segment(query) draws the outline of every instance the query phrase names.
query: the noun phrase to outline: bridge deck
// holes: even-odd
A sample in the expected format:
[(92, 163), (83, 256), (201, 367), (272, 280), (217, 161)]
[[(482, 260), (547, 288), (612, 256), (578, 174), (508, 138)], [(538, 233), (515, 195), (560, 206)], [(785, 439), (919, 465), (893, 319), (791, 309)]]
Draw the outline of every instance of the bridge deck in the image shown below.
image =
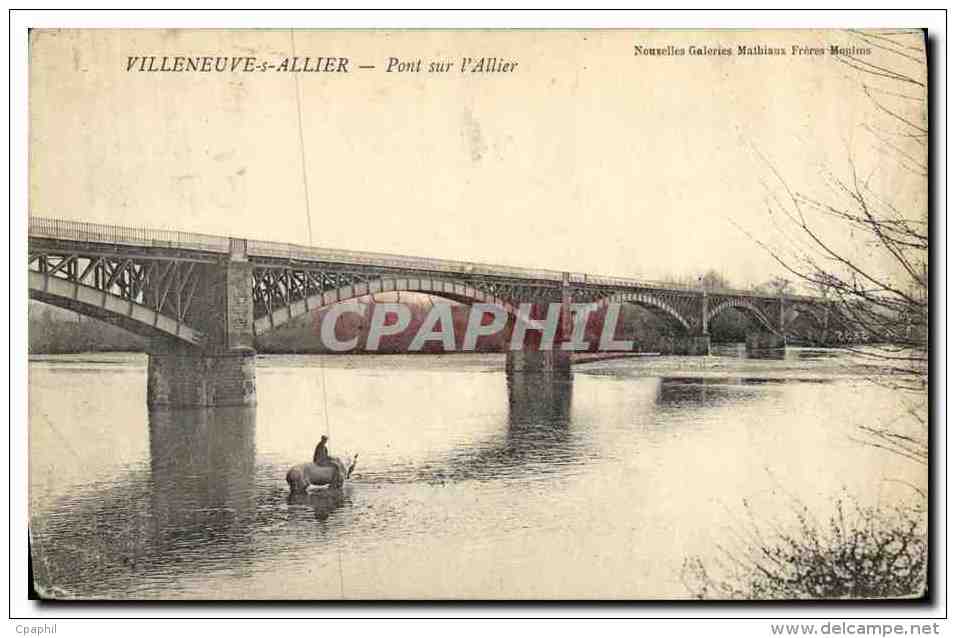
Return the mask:
[[(246, 255), (251, 258), (289, 261), (300, 264), (309, 262), (347, 264), (400, 270), (510, 278), (559, 284), (566, 279), (575, 286), (632, 289), (649, 289), (700, 294), (700, 288), (669, 283), (630, 278), (472, 262), (435, 259), (393, 254), (333, 249), (278, 242), (240, 239), (207, 234), (102, 224), (31, 216), (29, 220), (29, 238), (153, 249), (171, 249), (228, 255), (235, 244), (244, 245)], [(765, 299), (778, 298), (745, 290), (719, 289), (708, 293)], [(820, 302), (816, 297), (786, 295), (787, 300)]]

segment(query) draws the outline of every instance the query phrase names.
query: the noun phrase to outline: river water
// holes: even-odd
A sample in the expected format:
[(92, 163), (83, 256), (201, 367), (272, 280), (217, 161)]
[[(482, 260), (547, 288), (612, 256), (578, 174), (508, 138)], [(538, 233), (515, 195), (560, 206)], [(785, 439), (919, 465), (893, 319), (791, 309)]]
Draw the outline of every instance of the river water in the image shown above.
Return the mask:
[[(902, 397), (867, 378), (868, 370), (844, 354), (788, 348), (785, 360), (748, 359), (733, 345), (710, 357), (636, 357), (576, 365), (571, 377), (506, 376), (502, 355), (332, 356), (259, 356), (257, 407), (149, 412), (146, 407), (146, 355), (114, 354), (32, 357), (30, 365), (30, 492), (33, 568), (42, 593), (59, 597), (146, 599), (393, 598), (688, 598), (681, 567), (688, 557), (713, 558), (750, 512), (784, 522), (796, 502), (824, 515), (842, 492), (869, 504), (891, 501), (908, 485), (926, 486), (926, 467), (860, 442), (858, 426), (905, 422)], [(320, 435), (328, 432), (333, 455), (359, 454), (354, 477), (342, 492), (322, 490), (290, 499), (284, 477), (288, 466), (308, 460)]]

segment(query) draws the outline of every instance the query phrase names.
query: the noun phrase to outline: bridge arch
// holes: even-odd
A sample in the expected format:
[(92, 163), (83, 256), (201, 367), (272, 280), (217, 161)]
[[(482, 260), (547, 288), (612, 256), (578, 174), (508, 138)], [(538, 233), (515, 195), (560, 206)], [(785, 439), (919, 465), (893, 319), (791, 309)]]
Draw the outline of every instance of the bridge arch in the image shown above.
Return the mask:
[(713, 319), (726, 310), (732, 308), (738, 309), (743, 311), (756, 319), (759, 324), (769, 332), (773, 334), (778, 334), (778, 330), (773, 325), (773, 324), (759, 308), (747, 299), (734, 297), (725, 299), (719, 302), (712, 307), (707, 314), (707, 324), (709, 325)]
[(110, 322), (132, 333), (147, 337), (164, 337), (193, 346), (201, 346), (204, 339), (203, 333), (149, 307), (100, 289), (33, 271), (29, 271), (29, 298), (76, 312), (82, 315)]
[(449, 279), (410, 277), (384, 277), (364, 283), (359, 283), (343, 286), (291, 302), (255, 318), (254, 323), (254, 334), (259, 335), (264, 334), (312, 311), (339, 303), (378, 293), (389, 292), (420, 292), (468, 304), (484, 303), (501, 307), (510, 315), (515, 315), (517, 311), (516, 305), (480, 290), (471, 285)]
[(675, 321), (688, 333), (692, 333), (693, 331), (691, 324), (677, 309), (660, 296), (644, 292), (629, 292), (616, 294), (605, 298), (600, 301), (601, 306), (613, 303), (632, 303), (653, 310), (659, 311)]

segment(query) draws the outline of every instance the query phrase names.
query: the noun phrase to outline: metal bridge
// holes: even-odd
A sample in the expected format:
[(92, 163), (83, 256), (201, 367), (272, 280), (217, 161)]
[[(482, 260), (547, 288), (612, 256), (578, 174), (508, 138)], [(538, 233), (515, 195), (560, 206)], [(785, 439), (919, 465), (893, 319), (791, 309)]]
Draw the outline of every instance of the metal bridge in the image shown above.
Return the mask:
[(261, 334), (319, 307), (379, 292), (419, 291), (460, 301), (499, 304), (512, 313), (520, 302), (560, 302), (565, 291), (573, 302), (623, 302), (639, 304), (665, 316), (688, 333), (706, 333), (708, 324), (723, 311), (734, 307), (749, 314), (770, 333), (782, 333), (786, 328), (782, 310), (820, 307), (819, 299), (803, 296), (769, 296), (741, 290), (708, 290), (631, 278), (323, 248), (210, 235), (31, 217), (29, 221), (30, 296), (86, 314), (116, 320), (132, 331), (147, 335), (164, 334), (199, 346), (205, 338), (196, 315), (202, 309), (195, 301), (210, 270), (202, 266), (240, 260), (252, 265), (253, 334)]
[(117, 324), (137, 334), (158, 338), (150, 362), (160, 349), (178, 356), (218, 356), (243, 349), (254, 352), (256, 336), (324, 306), (390, 290), (422, 292), (462, 302), (497, 304), (513, 314), (520, 303), (634, 303), (665, 317), (678, 333), (695, 342), (683, 354), (705, 354), (709, 346), (708, 325), (719, 314), (733, 307), (751, 316), (762, 334), (781, 339), (795, 314), (823, 315), (828, 308), (817, 299), (803, 296), (768, 296), (740, 290), (704, 290), (630, 278), (324, 248), (210, 235), (31, 217), (29, 221), (29, 291), (32, 298)]

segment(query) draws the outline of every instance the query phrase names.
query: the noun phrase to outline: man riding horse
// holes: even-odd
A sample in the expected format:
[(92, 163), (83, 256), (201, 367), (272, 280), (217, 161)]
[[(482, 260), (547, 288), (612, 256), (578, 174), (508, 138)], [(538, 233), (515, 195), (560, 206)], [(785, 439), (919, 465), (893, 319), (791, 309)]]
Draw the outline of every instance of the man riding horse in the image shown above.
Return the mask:
[(320, 440), (315, 449), (313, 459), (314, 465), (323, 466), (334, 468), (333, 484), (340, 484), (341, 480), (341, 471), (339, 465), (331, 459), (327, 448), (327, 444), (329, 437), (326, 435), (322, 435)]
[(290, 468), (285, 477), (292, 493), (305, 492), (311, 487), (326, 485), (333, 488), (341, 488), (350, 477), (357, 464), (357, 453), (351, 460), (349, 466), (341, 459), (330, 455), (327, 447), (328, 437), (324, 434), (315, 449), (312, 462), (300, 464)]

